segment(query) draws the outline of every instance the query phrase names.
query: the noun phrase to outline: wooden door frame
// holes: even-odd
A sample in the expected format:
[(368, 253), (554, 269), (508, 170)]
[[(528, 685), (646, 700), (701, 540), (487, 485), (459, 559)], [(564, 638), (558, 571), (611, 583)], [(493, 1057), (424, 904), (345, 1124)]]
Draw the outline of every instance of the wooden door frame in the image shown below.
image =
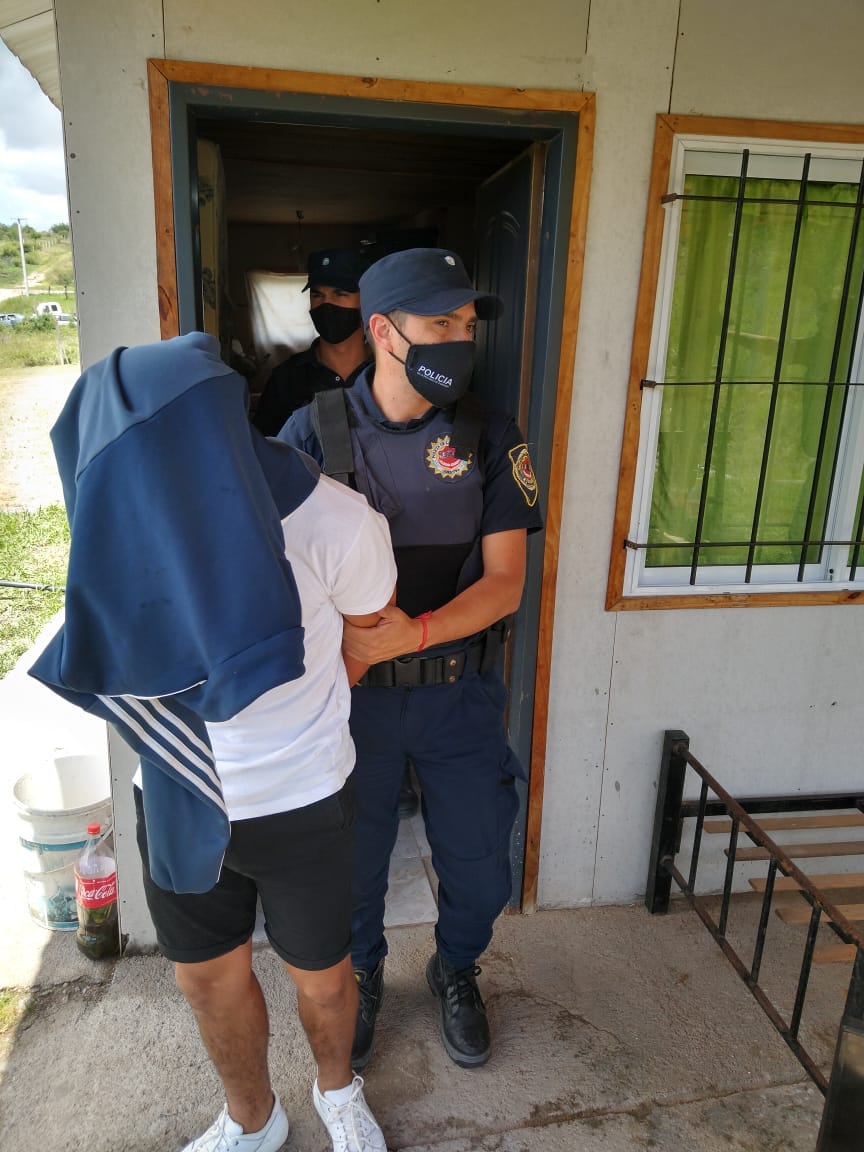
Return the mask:
[(176, 260), (170, 124), (170, 85), (178, 84), (436, 105), (511, 110), (521, 113), (564, 113), (579, 116), (572, 202), (569, 220), (558, 377), (554, 411), (540, 598), (536, 669), (522, 893), (522, 911), (532, 911), (536, 908), (545, 770), (553, 628), (574, 366), (584, 261), (595, 117), (595, 99), (592, 93), (423, 82), (245, 67), (151, 58), (148, 71), (155, 206), (158, 299), (162, 339), (173, 337), (180, 332)]

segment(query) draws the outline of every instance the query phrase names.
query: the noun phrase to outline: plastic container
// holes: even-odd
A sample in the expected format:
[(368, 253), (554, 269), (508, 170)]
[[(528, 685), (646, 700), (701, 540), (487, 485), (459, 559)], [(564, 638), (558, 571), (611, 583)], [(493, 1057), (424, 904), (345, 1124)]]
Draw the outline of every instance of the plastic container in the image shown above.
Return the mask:
[(120, 956), (120, 944), (117, 901), (116, 865), (113, 853), (103, 834), (99, 822), (93, 822), (87, 828), (88, 841), (75, 866), (76, 896), (78, 925), (76, 940), (79, 950), (90, 959), (99, 960)]
[(37, 923), (48, 929), (74, 931), (78, 925), (75, 897), (74, 866), (87, 840), (87, 826), (95, 821), (107, 829), (112, 823), (109, 767), (106, 759), (95, 755), (69, 755), (55, 758), (52, 764), (20, 777), (13, 786), (25, 888), (30, 915)]

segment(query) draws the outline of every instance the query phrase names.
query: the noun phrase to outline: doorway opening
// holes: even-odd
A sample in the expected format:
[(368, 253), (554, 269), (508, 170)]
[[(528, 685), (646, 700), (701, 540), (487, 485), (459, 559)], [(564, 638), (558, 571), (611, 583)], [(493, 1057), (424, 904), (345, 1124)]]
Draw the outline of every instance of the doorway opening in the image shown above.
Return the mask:
[[(413, 130), (265, 122), (242, 117), (201, 117), (195, 120), (193, 202), (197, 202), (197, 328), (209, 325), (224, 347), (234, 339), (257, 365), (268, 356), (251, 380), (254, 392), (272, 367), (297, 347), (311, 343), (309, 329), (288, 320), (283, 334), (266, 327), (268, 291), (290, 307), (296, 291), (304, 285), (308, 253), (336, 247), (362, 251), (369, 261), (398, 248), (426, 245), (458, 250), (470, 272), (476, 255), (475, 226), (480, 190), (527, 148), (523, 140)], [(300, 298), (300, 313), (308, 309), (308, 297)], [(281, 278), (267, 283), (267, 273)]]
[(225, 358), (242, 354), (253, 394), (282, 353), (274, 346), (265, 362), (253, 335), (249, 274), (303, 275), (310, 250), (365, 247), (373, 257), (406, 246), (442, 246), (459, 252), (478, 287), (504, 297), (506, 320), (482, 327), (474, 389), (486, 402), (516, 415), (532, 454), (547, 531), (530, 539), (526, 587), (508, 651), (509, 739), (529, 775), (512, 841), (513, 909), (531, 910), (536, 902), (555, 580), (593, 137), (593, 95), (581, 93), (526, 91), (265, 71), (171, 61), (149, 62), (162, 336), (203, 328), (219, 336)]

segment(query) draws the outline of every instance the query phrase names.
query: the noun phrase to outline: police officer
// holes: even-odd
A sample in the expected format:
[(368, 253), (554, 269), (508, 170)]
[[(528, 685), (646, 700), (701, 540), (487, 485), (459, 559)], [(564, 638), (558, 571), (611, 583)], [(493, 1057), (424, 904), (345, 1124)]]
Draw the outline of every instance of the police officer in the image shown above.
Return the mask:
[[(384, 939), (383, 920), (389, 861), (398, 827), (397, 802), (405, 754), (409, 755), (419, 776), (426, 829), (439, 882), (436, 950), (427, 967), (427, 982), (440, 1003), (440, 1029), (446, 1051), (457, 1064), (469, 1068), (485, 1063), (490, 1053), (489, 1026), (476, 979), (476, 961), (490, 942), (494, 921), (511, 895), (509, 840), (518, 805), (514, 778), (524, 774), (506, 740), (504, 718), (506, 694), (498, 669), (504, 622), (519, 606), (524, 582), (527, 533), (541, 528), (536, 484), (527, 447), (512, 417), (483, 409), (467, 392), (473, 370), (475, 323), (500, 314), (500, 299), (474, 290), (458, 255), (442, 249), (413, 249), (384, 256), (360, 277), (361, 310), (375, 358), (345, 397), (356, 487), (388, 518), (398, 571), (397, 600), (366, 633), (345, 627), (345, 651), (371, 666), (352, 697), (351, 730), (357, 752), (354, 898), (352, 958), (361, 996), (351, 1065), (359, 1070), (368, 1062), (383, 991)], [(280, 436), (323, 462), (322, 441), (334, 435), (326, 420), (317, 433), (309, 408), (293, 415)]]
[(358, 283), (365, 264), (360, 254), (346, 248), (311, 252), (307, 262), (308, 282), (302, 291), (309, 291), (310, 317), (319, 335), (309, 348), (292, 356), (273, 370), (262, 393), (253, 423), (263, 433), (274, 437), (294, 410), (310, 402), (317, 392), (333, 388), (350, 387), (370, 358), (361, 323)]

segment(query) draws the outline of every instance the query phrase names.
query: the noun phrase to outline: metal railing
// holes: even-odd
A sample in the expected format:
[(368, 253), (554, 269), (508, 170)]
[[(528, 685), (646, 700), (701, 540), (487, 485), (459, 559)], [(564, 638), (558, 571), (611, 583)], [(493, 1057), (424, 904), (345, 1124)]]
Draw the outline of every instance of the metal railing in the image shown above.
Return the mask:
[[(673, 880), (677, 885), (767, 1016), (826, 1099), (815, 1152), (861, 1152), (864, 1147), (864, 934), (849, 921), (759, 825), (754, 813), (853, 808), (864, 812), (864, 795), (828, 795), (733, 798), (689, 751), (689, 737), (682, 730), (665, 731), (645, 902), (651, 913), (667, 912)], [(840, 1025), (831, 1074), (828, 1080), (800, 1041), (799, 1034), (819, 927), (825, 922), (844, 943), (855, 948), (846, 1005)], [(811, 908), (791, 1017), (786, 1020), (759, 982), (766, 935), (777, 873), (792, 879)], [(755, 942), (749, 963), (737, 952), (726, 936), (739, 836), (743, 833), (748, 839), (768, 853), (768, 870)], [(705, 816), (726, 814), (732, 819), (719, 915), (715, 922), (705, 898), (695, 892)], [(684, 818), (696, 819), (687, 876), (676, 866)], [(688, 767), (701, 780), (699, 801), (684, 800), (684, 788)]]

